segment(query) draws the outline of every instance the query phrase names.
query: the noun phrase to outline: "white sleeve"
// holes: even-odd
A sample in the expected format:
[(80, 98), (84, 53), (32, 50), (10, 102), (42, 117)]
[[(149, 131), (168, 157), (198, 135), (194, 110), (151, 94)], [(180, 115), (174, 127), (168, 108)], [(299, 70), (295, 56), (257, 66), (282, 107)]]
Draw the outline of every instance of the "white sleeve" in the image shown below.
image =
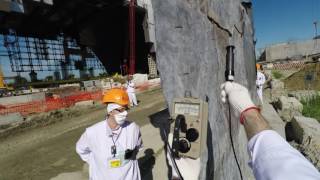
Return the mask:
[(272, 130), (266, 130), (257, 134), (251, 138), (248, 144), (248, 150), (251, 156), (251, 160), (249, 163), (250, 167), (253, 169), (254, 175), (257, 180), (320, 180), (320, 174), (316, 168), (300, 153), (284, 140), (279, 134)]
[(88, 162), (89, 160), (90, 155), (91, 151), (89, 147), (89, 142), (87, 132), (85, 131), (80, 138), (76, 144), (76, 152), (78, 153), (82, 160)]

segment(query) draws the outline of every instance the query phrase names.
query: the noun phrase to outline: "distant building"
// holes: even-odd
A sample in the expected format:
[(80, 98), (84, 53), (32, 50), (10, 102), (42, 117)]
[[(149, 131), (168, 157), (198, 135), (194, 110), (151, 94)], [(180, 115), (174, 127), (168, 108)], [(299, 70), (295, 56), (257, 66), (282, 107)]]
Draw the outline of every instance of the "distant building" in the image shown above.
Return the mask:
[(308, 57), (320, 54), (320, 39), (316, 38), (315, 39), (299, 42), (292, 42), (276, 44), (271, 46), (267, 47), (261, 55), (259, 59), (259, 61), (266, 62), (270, 62), (288, 60), (306, 60)]

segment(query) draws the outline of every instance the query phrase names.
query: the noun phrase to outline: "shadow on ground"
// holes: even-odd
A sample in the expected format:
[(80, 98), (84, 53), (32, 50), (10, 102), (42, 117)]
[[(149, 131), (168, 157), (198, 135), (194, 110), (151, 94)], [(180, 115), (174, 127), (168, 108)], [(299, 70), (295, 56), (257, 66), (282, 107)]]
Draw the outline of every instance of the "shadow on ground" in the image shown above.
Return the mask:
[[(171, 118), (168, 109), (163, 109), (165, 110), (160, 111), (149, 116), (150, 120), (150, 122), (155, 128), (159, 128), (159, 132), (162, 140), (164, 142), (164, 146), (165, 154), (167, 154), (167, 140), (168, 135), (170, 132), (170, 122)], [(168, 169), (168, 175), (167, 173), (168, 179), (170, 179), (172, 178), (172, 170), (167, 158), (166, 157), (166, 162)]]
[(155, 158), (153, 149), (149, 148), (144, 151), (144, 154), (146, 154), (142, 157), (138, 159), (138, 162), (142, 179), (143, 180), (153, 180), (153, 177), (152, 170), (155, 164), (156, 158)]

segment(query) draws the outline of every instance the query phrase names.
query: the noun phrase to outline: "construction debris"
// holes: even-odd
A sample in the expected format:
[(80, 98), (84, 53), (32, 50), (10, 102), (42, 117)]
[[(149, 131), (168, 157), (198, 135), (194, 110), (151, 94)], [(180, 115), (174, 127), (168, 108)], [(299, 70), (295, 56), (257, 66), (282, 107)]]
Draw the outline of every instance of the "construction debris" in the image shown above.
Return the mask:
[(280, 116), (284, 121), (289, 122), (292, 120), (293, 116), (300, 115), (301, 115), (303, 108), (303, 106), (296, 98), (292, 97), (281, 96), (278, 101), (275, 105), (277, 108), (278, 112)]
[(314, 164), (320, 171), (320, 133), (319, 128), (320, 130), (320, 123), (316, 120), (317, 119), (300, 116), (294, 116), (292, 121), (292, 125), (293, 133), (295, 141), (299, 144), (298, 149)]

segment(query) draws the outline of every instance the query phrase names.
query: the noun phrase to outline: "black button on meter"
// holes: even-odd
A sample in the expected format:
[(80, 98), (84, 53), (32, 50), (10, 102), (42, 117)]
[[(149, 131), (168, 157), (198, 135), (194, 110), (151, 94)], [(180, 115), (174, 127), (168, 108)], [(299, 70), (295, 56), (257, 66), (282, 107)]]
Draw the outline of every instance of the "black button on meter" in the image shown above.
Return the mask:
[(191, 128), (187, 130), (186, 135), (186, 139), (190, 142), (195, 142), (199, 137), (199, 132), (198, 130), (194, 128)]
[(187, 139), (181, 138), (179, 141), (179, 152), (184, 153), (190, 152), (188, 151), (191, 149), (191, 145), (189, 141)]

